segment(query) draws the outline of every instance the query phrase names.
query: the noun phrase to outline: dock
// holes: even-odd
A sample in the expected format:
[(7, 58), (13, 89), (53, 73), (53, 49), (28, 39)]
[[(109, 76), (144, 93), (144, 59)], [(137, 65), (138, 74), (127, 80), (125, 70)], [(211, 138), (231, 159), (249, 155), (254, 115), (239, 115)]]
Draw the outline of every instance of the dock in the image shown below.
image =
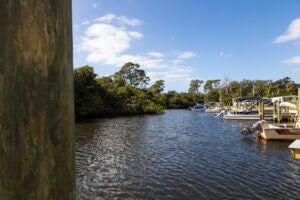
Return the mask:
[(287, 110), (282, 108), (278, 102), (274, 103), (273, 107), (264, 107), (266, 106), (262, 103), (264, 102), (260, 102), (258, 106), (258, 110), (259, 120), (265, 120), (269, 122), (273, 122), (278, 123), (282, 122), (295, 123), (293, 122), (297, 121), (297, 112), (293, 112), (293, 110)]
[(295, 140), (293, 143), (290, 144), (288, 148), (290, 149), (291, 155), (292, 157), (296, 159), (300, 159), (300, 139)]

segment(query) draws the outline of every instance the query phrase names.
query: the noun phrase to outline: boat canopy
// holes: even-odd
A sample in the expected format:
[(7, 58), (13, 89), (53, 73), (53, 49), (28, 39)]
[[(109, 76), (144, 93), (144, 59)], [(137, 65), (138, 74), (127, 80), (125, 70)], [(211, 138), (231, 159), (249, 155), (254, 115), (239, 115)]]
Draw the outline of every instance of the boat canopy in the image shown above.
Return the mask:
[(280, 107), (285, 107), (296, 108), (296, 105), (292, 103), (288, 102), (281, 102), (280, 105)]
[(250, 96), (252, 97), (243, 97), (233, 98), (232, 101), (235, 102), (239, 102), (248, 101), (246, 100), (251, 101), (258, 101), (262, 98), (260, 97)]

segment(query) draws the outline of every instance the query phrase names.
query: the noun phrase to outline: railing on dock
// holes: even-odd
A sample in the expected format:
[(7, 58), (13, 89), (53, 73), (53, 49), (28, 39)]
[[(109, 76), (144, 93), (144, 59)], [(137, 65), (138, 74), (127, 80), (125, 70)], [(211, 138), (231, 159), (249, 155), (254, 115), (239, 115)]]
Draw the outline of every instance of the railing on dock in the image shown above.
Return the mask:
[(281, 109), (279, 105), (281, 103), (277, 102), (274, 102), (273, 107), (265, 107), (264, 103), (263, 102), (259, 102), (258, 108), (260, 121), (261, 120), (265, 120), (271, 122), (281, 122), (283, 121), (293, 123), (296, 121), (297, 121), (297, 112), (288, 112), (290, 111), (285, 112)]

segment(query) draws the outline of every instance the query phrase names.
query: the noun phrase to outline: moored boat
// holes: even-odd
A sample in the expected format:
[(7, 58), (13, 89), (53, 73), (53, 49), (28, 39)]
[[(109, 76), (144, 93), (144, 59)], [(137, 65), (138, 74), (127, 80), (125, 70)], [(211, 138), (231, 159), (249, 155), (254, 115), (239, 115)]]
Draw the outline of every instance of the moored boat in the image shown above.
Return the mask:
[(196, 104), (195, 106), (189, 108), (190, 111), (194, 111), (201, 112), (205, 111), (206, 107), (205, 106), (200, 104)]
[(227, 113), (223, 115), (223, 119), (228, 120), (259, 120), (259, 115), (257, 114), (239, 114), (231, 113)]
[(220, 107), (220, 103), (218, 102), (211, 102), (207, 109), (205, 109), (205, 112), (210, 113), (218, 113), (223, 109)]
[(210, 108), (205, 109), (205, 112), (210, 113), (219, 113), (222, 109), (221, 108), (217, 106), (218, 107)]
[(254, 111), (249, 111), (245, 112), (241, 111), (239, 112), (232, 110), (228, 110), (230, 111), (222, 111), (216, 116), (222, 116), (223, 119), (228, 120), (259, 120), (259, 117), (258, 112)]
[(284, 140), (288, 141), (291, 140), (300, 139), (300, 128), (294, 128), (294, 126), (288, 126), (285, 124), (278, 125), (274, 125), (269, 123), (264, 120), (260, 120), (254, 124), (252, 128), (244, 128), (242, 132), (244, 134), (248, 134), (254, 132), (256, 132), (258, 137), (265, 140)]

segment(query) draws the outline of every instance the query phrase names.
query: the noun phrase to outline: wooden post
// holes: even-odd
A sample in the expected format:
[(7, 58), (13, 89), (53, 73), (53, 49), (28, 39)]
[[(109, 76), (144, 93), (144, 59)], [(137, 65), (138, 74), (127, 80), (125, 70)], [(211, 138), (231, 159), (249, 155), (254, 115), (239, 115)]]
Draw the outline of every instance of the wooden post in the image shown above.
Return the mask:
[(298, 94), (297, 105), (297, 117), (296, 128), (300, 128), (300, 115), (299, 117), (300, 113), (300, 84), (296, 84)]
[(264, 103), (265, 102), (261, 101), (261, 105), (262, 115), (262, 120), (266, 119), (265, 118), (265, 112), (264, 107)]
[(280, 105), (281, 104), (281, 100), (277, 101), (277, 102), (276, 106), (277, 104), (278, 114), (278, 122), (280, 123), (282, 119), (282, 109)]
[(276, 105), (277, 101), (274, 101), (273, 104), (273, 122), (274, 124), (277, 120), (277, 109)]
[(264, 112), (263, 114), (264, 111), (262, 106), (263, 102), (261, 101), (260, 101), (258, 106), (259, 110), (258, 108), (259, 114), (259, 119), (262, 120), (264, 119)]
[(33, 199), (37, 200), (62, 199), (66, 200), (75, 199), (74, 146), (74, 116), (72, 62), (72, 35), (71, 0), (0, 0), (0, 7), (0, 199), (23, 199)]

